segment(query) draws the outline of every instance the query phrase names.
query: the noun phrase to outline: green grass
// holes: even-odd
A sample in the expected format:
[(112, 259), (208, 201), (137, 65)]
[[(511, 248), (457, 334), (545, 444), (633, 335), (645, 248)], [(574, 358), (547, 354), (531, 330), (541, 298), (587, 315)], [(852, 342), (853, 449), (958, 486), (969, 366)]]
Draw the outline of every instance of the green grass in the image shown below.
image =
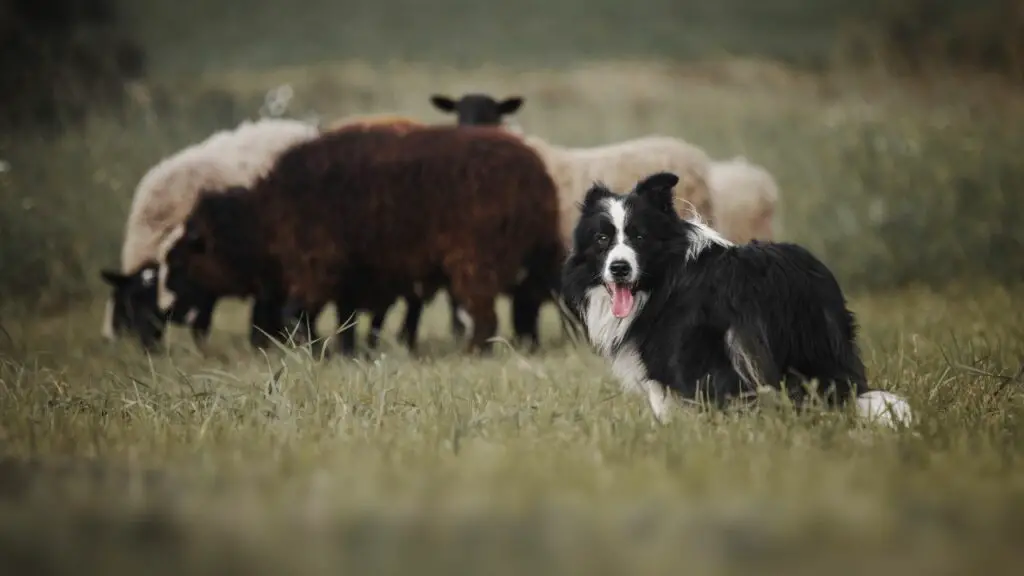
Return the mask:
[(716, 3), (670, 0), (637, 0), (626, 3), (609, 0), (522, 0), (514, 4), (492, 0), (439, 0), (426, 9), (415, 0), (383, 0), (373, 3), (330, 0), (258, 0), (250, 3), (241, 18), (234, 3), (197, 0), (152, 0), (144, 4), (123, 3), (127, 19), (152, 51), (152, 67), (159, 71), (217, 71), (244, 68), (270, 67), (357, 58), (379, 63), (411, 59), (468, 65), (490, 62), (545, 66), (574, 63), (581, 60), (630, 57), (692, 60), (725, 54), (766, 56), (804, 64), (822, 64), (837, 40), (841, 23), (866, 13), (862, 6), (839, 0), (720, 0)]
[[(7, 322), (14, 349), (0, 368), (0, 436), (12, 460), (0, 469), (0, 556), (60, 573), (93, 574), (134, 573), (160, 556), (159, 573), (213, 573), (226, 565), (256, 573), (408, 573), (670, 573), (706, 574), (839, 572), (1006, 573), (1021, 556), (1018, 530), (1024, 499), (1024, 463), (1019, 452), (1024, 412), (1019, 380), (1008, 384), (1000, 375), (1017, 375), (1023, 351), (1024, 289), (909, 290), (853, 299), (864, 328), (863, 351), (874, 383), (908, 396), (919, 420), (910, 431), (872, 430), (843, 413), (798, 414), (771, 404), (758, 413), (696, 413), (678, 409), (670, 425), (655, 425), (642, 398), (622, 395), (600, 359), (562, 342), (552, 309), (544, 312), (545, 351), (525, 357), (505, 348), (489, 359), (464, 358), (447, 336), (443, 303), (427, 310), (424, 358), (417, 361), (391, 344), (374, 360), (315, 364), (299, 353), (258, 356), (245, 348), (245, 307), (232, 303), (218, 312), (217, 329), (205, 356), (193, 348), (184, 329), (172, 332), (167, 353), (147, 359), (130, 345), (108, 345), (95, 338), (99, 304), (37, 322)], [(389, 317), (388, 331), (394, 334), (401, 319), (397, 311)]]
[[(843, 76), (809, 77), (766, 63), (736, 61), (684, 66), (639, 62), (586, 63), (567, 70), (492, 65), (460, 69), (433, 65), (351, 62), (161, 78), (146, 87), (155, 105), (140, 104), (122, 120), (94, 117), (83, 130), (52, 139), (0, 138), (0, 155), (11, 167), (0, 174), (0, 451), (10, 459), (0, 461), (0, 564), (35, 573), (338, 573), (663, 573), (1007, 573), (1021, 559), (1019, 518), (1024, 510), (1020, 366), (1024, 351), (1024, 266), (1019, 123), (1024, 116), (1016, 95), (958, 77), (917, 87), (889, 79)], [(159, 157), (255, 112), (262, 92), (285, 81), (295, 87), (294, 113), (315, 111), (328, 118), (363, 112), (404, 112), (431, 121), (449, 121), (429, 109), (428, 94), (476, 89), (527, 96), (520, 123), (529, 131), (566, 144), (598, 144), (654, 132), (681, 136), (722, 157), (741, 153), (769, 168), (782, 185), (783, 238), (803, 242), (838, 272), (861, 319), (865, 357), (874, 385), (907, 395), (919, 416), (912, 431), (871, 431), (841, 413), (798, 415), (775, 405), (753, 414), (679, 412), (669, 426), (655, 425), (643, 399), (621, 395), (602, 361), (561, 341), (552, 309), (545, 312), (543, 352), (526, 357), (502, 347), (493, 359), (466, 358), (449, 336), (443, 304), (428, 309), (421, 360), (390, 343), (376, 360), (317, 364), (299, 354), (256, 355), (245, 344), (245, 306), (227, 302), (218, 312), (209, 350), (200, 354), (180, 329), (171, 334), (169, 353), (147, 358), (130, 344), (108, 345), (98, 337), (104, 293), (96, 271), (116, 263), (121, 232), (135, 183)], [(394, 311), (386, 331), (396, 335), (400, 310)]]

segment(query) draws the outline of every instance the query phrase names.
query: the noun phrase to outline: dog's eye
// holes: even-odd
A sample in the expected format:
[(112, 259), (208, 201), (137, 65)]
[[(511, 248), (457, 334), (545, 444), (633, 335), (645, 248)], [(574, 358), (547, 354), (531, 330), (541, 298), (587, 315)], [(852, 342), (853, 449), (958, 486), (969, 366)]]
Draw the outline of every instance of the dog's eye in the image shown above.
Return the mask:
[(637, 233), (633, 235), (634, 240), (637, 241), (641, 241), (644, 239), (644, 235), (639, 233)]
[(608, 243), (610, 239), (608, 235), (603, 233), (598, 233), (595, 238), (597, 243), (601, 245), (604, 245)]

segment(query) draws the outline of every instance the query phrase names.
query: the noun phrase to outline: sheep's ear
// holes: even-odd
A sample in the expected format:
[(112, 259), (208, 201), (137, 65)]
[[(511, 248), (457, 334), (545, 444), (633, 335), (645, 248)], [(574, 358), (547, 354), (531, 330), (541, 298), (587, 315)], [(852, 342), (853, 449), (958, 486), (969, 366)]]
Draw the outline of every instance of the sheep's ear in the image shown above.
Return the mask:
[(455, 103), (451, 98), (441, 95), (436, 94), (431, 96), (430, 100), (434, 107), (445, 112), (451, 112), (455, 111)]
[(679, 181), (678, 175), (668, 172), (659, 172), (649, 176), (638, 182), (635, 188), (635, 194), (645, 199), (662, 211), (674, 214), (674, 198), (673, 189)]
[(101, 278), (108, 284), (115, 288), (120, 287), (126, 284), (130, 281), (130, 277), (123, 274), (122, 273), (107, 269), (102, 269), (100, 272)]
[(498, 104), (498, 111), (500, 115), (508, 115), (514, 113), (519, 110), (519, 109), (523, 103), (523, 97), (511, 97), (504, 100)]

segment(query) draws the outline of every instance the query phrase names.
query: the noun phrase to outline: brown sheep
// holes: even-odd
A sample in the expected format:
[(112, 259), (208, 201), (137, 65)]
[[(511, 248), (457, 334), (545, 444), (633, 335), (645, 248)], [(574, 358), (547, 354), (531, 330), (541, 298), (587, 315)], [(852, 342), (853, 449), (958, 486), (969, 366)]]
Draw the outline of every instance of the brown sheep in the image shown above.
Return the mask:
[[(211, 291), (244, 288), (269, 299), (286, 298), (285, 318), (299, 309), (315, 310), (334, 300), (342, 319), (359, 309), (384, 310), (400, 295), (426, 296), (445, 285), (474, 322), (468, 349), (486, 351), (498, 325), (493, 303), (499, 293), (538, 295), (556, 288), (565, 251), (559, 235), (558, 201), (555, 186), (538, 154), (515, 136), (497, 128), (432, 126), (403, 132), (381, 127), (332, 131), (283, 153), (271, 172), (245, 193), (206, 194), (191, 213), (166, 259), (167, 272), (161, 275), (162, 302), (173, 303), (173, 294), (197, 284)], [(341, 339), (342, 353), (351, 353), (355, 342), (346, 330)], [(539, 310), (541, 297), (531, 299)]]

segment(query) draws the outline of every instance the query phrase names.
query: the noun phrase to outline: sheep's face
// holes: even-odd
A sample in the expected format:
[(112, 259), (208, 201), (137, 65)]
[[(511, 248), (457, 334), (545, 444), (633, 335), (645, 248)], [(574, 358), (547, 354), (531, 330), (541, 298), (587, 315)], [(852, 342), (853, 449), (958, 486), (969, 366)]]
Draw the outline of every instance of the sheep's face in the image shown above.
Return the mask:
[(193, 219), (186, 222), (178, 237), (167, 252), (160, 273), (159, 307), (166, 313), (190, 307), (190, 303), (216, 295), (238, 294), (242, 292), (232, 273), (233, 268), (227, 257), (219, 251), (216, 239), (212, 234), (212, 230), (201, 222)]
[(107, 337), (115, 337), (125, 335), (135, 335), (145, 350), (156, 350), (162, 339), (167, 317), (157, 307), (157, 264), (149, 263), (131, 275), (109, 270), (101, 270), (102, 279), (113, 288), (112, 308), (109, 312), (111, 333)]
[(458, 125), (475, 125), (496, 126), (503, 124), (503, 117), (515, 113), (521, 106), (524, 100), (520, 97), (511, 97), (499, 102), (490, 96), (483, 94), (467, 94), (456, 100), (440, 95), (431, 96), (431, 103), (440, 111), (456, 115)]

